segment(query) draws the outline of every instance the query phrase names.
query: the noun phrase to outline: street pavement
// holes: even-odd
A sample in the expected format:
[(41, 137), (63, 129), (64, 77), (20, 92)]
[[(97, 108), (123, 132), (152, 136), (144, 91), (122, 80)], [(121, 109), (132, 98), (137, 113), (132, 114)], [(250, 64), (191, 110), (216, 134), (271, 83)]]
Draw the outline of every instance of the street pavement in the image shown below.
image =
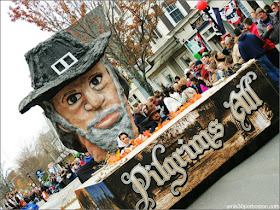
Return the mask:
[[(278, 134), (255, 153), (245, 160), (222, 177), (202, 194), (199, 198), (190, 205), (187, 209), (245, 209), (243, 208), (252, 209), (262, 209), (269, 208), (269, 205), (278, 205), (278, 208), (270, 207), (275, 209), (279, 209), (279, 141), (280, 135)], [(268, 207), (262, 205), (267, 205)]]
[(47, 200), (47, 202), (44, 202), (43, 200), (36, 204), (41, 208), (39, 209), (61, 209), (61, 207), (64, 207), (76, 199), (76, 196), (74, 191), (81, 185), (81, 183), (77, 177), (75, 180), (74, 180), (64, 188), (58, 192), (51, 195), (50, 196)]

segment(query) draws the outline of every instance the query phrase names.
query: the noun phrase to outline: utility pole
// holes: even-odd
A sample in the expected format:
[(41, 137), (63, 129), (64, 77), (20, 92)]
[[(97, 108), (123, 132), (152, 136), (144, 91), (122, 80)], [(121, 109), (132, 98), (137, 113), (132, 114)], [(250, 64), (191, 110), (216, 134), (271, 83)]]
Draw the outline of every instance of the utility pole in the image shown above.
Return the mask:
[(36, 184), (36, 183), (31, 177), (29, 173), (26, 174), (33, 183)]

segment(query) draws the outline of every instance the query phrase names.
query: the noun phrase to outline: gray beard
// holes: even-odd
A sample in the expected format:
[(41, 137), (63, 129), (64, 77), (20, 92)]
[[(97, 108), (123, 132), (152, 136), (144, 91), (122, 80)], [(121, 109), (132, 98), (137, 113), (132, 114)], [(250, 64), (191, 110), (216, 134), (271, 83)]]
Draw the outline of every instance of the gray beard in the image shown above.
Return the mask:
[[(118, 146), (117, 139), (120, 132), (124, 132), (128, 134), (129, 138), (134, 138), (132, 126), (129, 114), (128, 114), (126, 106), (124, 107), (120, 105), (116, 105), (112, 107), (97, 114), (94, 119), (87, 123), (87, 132), (68, 122), (68, 121), (55, 111), (54, 107), (49, 102), (43, 101), (46, 116), (50, 118), (57, 130), (58, 129), (57, 122), (64, 128), (72, 132), (76, 133), (80, 136), (86, 139), (97, 146), (103, 150), (107, 152), (113, 152), (117, 150)], [(120, 111), (120, 116), (117, 122), (110, 127), (106, 129), (99, 129), (93, 127), (100, 122), (101, 119), (109, 114), (116, 112), (116, 111)]]
[[(87, 131), (80, 130), (79, 135), (88, 140), (105, 151), (115, 151), (118, 147), (118, 145), (117, 138), (120, 132), (124, 132), (127, 133), (130, 138), (133, 138), (133, 133), (132, 126), (129, 115), (128, 114), (120, 105), (116, 105), (116, 106), (110, 108), (100, 113), (91, 121), (87, 124)], [(94, 127), (102, 118), (107, 116), (109, 114), (116, 112), (116, 111), (120, 111), (120, 116), (117, 122), (109, 128), (105, 129), (98, 129)]]

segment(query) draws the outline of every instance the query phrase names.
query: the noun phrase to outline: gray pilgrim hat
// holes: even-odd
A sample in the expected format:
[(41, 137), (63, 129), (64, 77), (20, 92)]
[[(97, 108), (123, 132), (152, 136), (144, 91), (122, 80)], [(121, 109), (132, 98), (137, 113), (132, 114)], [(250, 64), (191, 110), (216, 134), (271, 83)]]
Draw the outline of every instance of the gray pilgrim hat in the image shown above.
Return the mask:
[[(31, 74), (32, 86), (35, 89), (19, 103), (19, 112), (24, 113), (34, 106), (39, 105), (43, 101), (50, 100), (60, 90), (75, 79), (91, 69), (103, 56), (106, 48), (108, 45), (111, 33), (109, 32), (104, 33), (90, 43), (85, 43), (79, 40), (68, 32), (64, 31), (59, 31), (51, 37), (26, 53), (25, 56)], [(116, 72), (122, 86), (126, 81)]]

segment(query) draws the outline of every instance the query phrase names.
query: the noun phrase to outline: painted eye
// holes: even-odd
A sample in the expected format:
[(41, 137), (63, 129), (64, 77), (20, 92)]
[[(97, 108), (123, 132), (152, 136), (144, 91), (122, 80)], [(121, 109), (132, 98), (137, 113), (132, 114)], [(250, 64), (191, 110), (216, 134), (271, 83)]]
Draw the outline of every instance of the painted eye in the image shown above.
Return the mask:
[(93, 88), (100, 84), (102, 80), (102, 75), (98, 75), (94, 77), (93, 78), (90, 82), (90, 87)]
[(78, 101), (81, 97), (81, 93), (78, 93), (70, 95), (67, 99), (67, 103), (70, 105), (72, 105)]

